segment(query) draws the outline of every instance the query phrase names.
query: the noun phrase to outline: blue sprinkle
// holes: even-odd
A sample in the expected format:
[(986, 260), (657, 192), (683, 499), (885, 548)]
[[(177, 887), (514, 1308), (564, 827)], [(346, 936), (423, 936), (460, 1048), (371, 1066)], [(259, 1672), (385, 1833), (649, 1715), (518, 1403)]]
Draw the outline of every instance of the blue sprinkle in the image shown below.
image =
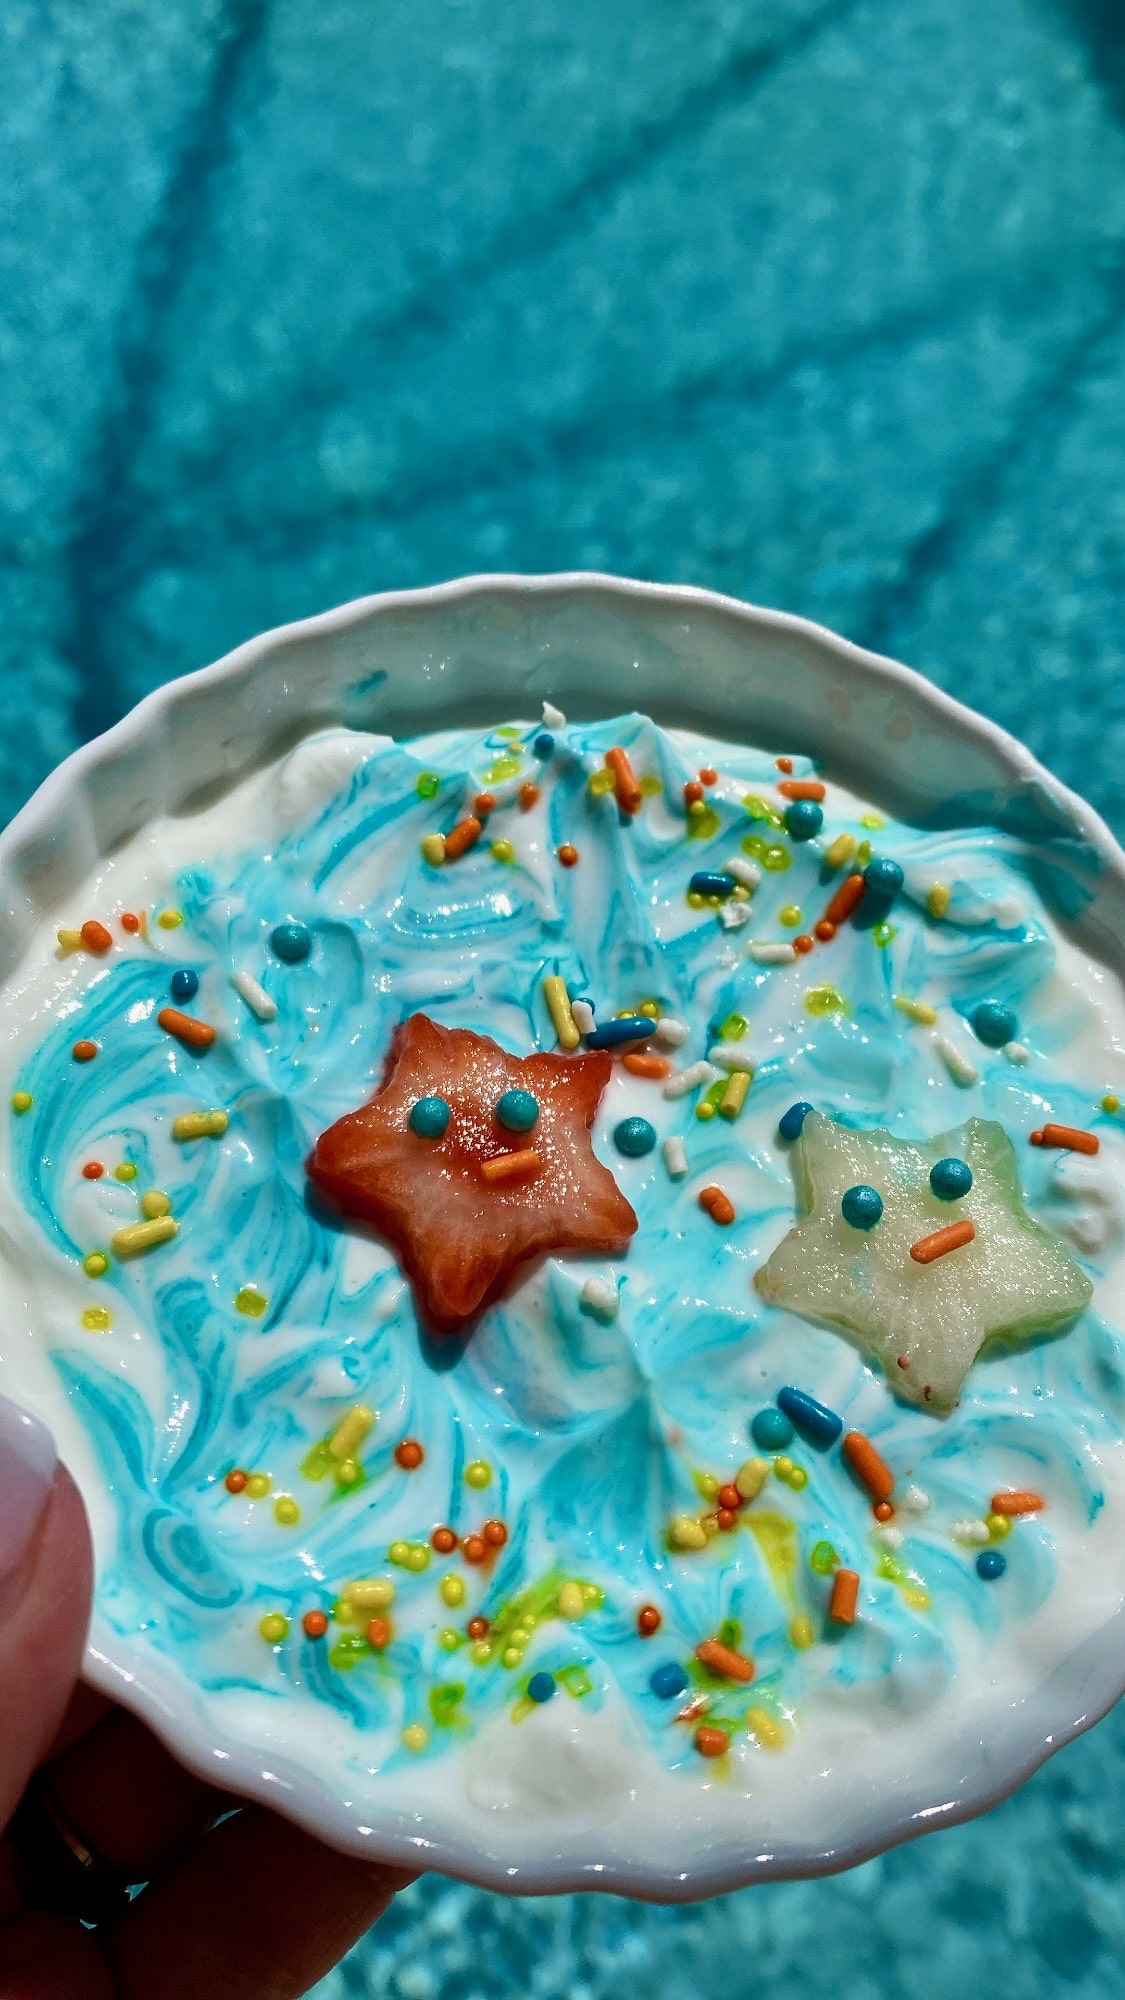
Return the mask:
[(439, 1095), (430, 1095), (417, 1100), (411, 1110), (409, 1117), (410, 1127), (417, 1135), (426, 1138), (441, 1138), (444, 1134), (451, 1118), (451, 1106)]
[(784, 825), (793, 841), (806, 841), (814, 837), (822, 829), (824, 816), (821, 806), (813, 800), (800, 799), (791, 803), (784, 812)]
[(538, 1704), (546, 1703), (555, 1695), (557, 1686), (555, 1678), (550, 1672), (538, 1671), (530, 1677), (527, 1688), (527, 1694), (532, 1701)]
[(539, 1118), (540, 1106), (533, 1094), (523, 1089), (513, 1088), (503, 1093), (497, 1102), (496, 1115), (498, 1122), (508, 1130), (519, 1133), (530, 1131)]
[(655, 1022), (645, 1015), (610, 1020), (590, 1033), (586, 1040), (586, 1046), (591, 1049), (610, 1048), (623, 1043), (650, 1038), (655, 1030)]
[(287, 963), (296, 964), (308, 958), (312, 947), (312, 934), (306, 926), (298, 923), (284, 923), (275, 927), (271, 933), (270, 942), (275, 955)]
[(999, 1048), (1016, 1038), (1018, 1025), (1016, 1014), (1000, 1002), (991, 1000), (980, 1003), (972, 1013), (971, 1020), (974, 1031), (979, 1040), (988, 1047)]
[(198, 991), (200, 982), (198, 972), (190, 968), (182, 968), (172, 973), (170, 988), (173, 998), (180, 1000), (192, 999)]
[(800, 1137), (805, 1119), (814, 1107), (806, 1101), (799, 1101), (790, 1106), (783, 1114), (778, 1125), (779, 1136), (785, 1140), (794, 1140)]
[(882, 1197), (876, 1189), (864, 1184), (858, 1184), (845, 1191), (841, 1201), (841, 1210), (844, 1220), (853, 1228), (863, 1231), (871, 1230), (881, 1219), (884, 1206)]
[(710, 871), (703, 870), (694, 872), (689, 881), (689, 893), (695, 893), (705, 896), (716, 895), (722, 897), (729, 897), (736, 886), (735, 878), (724, 871)]
[(827, 1447), (836, 1442), (843, 1429), (842, 1419), (807, 1393), (791, 1385), (779, 1390), (776, 1400), (779, 1407), (807, 1437), (817, 1444)]
[(934, 1164), (929, 1175), (930, 1187), (935, 1196), (942, 1201), (958, 1200), (969, 1192), (973, 1183), (972, 1171), (966, 1162), (956, 1157), (944, 1157)]
[(874, 897), (889, 900), (900, 892), (904, 883), (904, 871), (898, 863), (891, 859), (875, 858), (863, 870), (865, 889)]
[(782, 1451), (794, 1438), (794, 1426), (781, 1409), (768, 1407), (757, 1412), (750, 1426), (751, 1439), (761, 1450), (773, 1452)]
[(1006, 1557), (997, 1549), (984, 1549), (976, 1557), (976, 1571), (983, 1580), (992, 1581), (999, 1579), (1005, 1572), (1007, 1567)]
[(665, 1700), (674, 1699), (686, 1691), (688, 1684), (687, 1676), (678, 1662), (668, 1661), (655, 1668), (651, 1674), (649, 1684), (652, 1691), (658, 1698)]
[(628, 1157), (639, 1158), (651, 1152), (656, 1143), (657, 1133), (651, 1123), (642, 1117), (634, 1116), (621, 1121), (614, 1129), (614, 1142), (620, 1152)]
[(542, 760), (546, 760), (553, 754), (555, 747), (555, 739), (550, 733), (544, 732), (537, 736), (532, 746), (535, 756)]

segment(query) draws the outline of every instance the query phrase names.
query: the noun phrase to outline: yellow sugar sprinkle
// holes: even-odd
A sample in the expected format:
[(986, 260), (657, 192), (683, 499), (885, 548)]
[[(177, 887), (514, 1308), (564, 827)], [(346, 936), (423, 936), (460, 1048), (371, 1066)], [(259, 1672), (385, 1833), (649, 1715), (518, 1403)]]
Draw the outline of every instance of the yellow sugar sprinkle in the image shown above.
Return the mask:
[(341, 1604), (346, 1600), (348, 1607), (363, 1611), (383, 1612), (394, 1604), (396, 1593), (396, 1587), (392, 1579), (383, 1577), (352, 1580), (346, 1587)]
[(592, 796), (599, 797), (615, 790), (615, 778), (612, 770), (600, 768), (593, 772), (587, 782), (587, 788)]
[(790, 1621), (789, 1636), (791, 1642), (798, 1650), (805, 1650), (814, 1643), (815, 1631), (811, 1618), (803, 1614), (799, 1614)]
[(748, 1710), (745, 1718), (747, 1727), (755, 1736), (764, 1749), (779, 1750), (785, 1745), (785, 1732), (781, 1724), (764, 1708), (756, 1706)]
[(885, 825), (883, 817), (874, 811), (861, 815), (859, 823), (866, 829), (873, 831), (882, 829)]
[(114, 1170), (114, 1176), (120, 1183), (129, 1183), (136, 1179), (138, 1170), (134, 1163), (126, 1161), (118, 1165)]
[(104, 1252), (97, 1251), (89, 1254), (83, 1261), (83, 1269), (88, 1277), (95, 1278), (103, 1276), (109, 1267), (109, 1260)]
[(261, 1472), (253, 1472), (248, 1476), (244, 1490), (248, 1498), (255, 1500), (266, 1497), (270, 1491), (271, 1479), (269, 1474)]
[(465, 1483), (475, 1490), (483, 1490), (491, 1483), (492, 1475), (492, 1469), (488, 1462), (483, 1460), (473, 1460), (466, 1466), (464, 1475)]
[(415, 1753), (421, 1752), (426, 1746), (428, 1742), (428, 1731), (423, 1725), (416, 1723), (407, 1726), (402, 1733), (402, 1741), (405, 1748)]
[(560, 1047), (571, 1049), (578, 1048), (581, 1039), (579, 1030), (575, 1021), (565, 983), (561, 976), (551, 975), (543, 980), (544, 997)]
[(142, 1196), (140, 1203), (142, 1214), (147, 1218), (152, 1219), (168, 1215), (171, 1209), (170, 1197), (162, 1191), (154, 1189), (146, 1191)]
[(160, 928), (167, 930), (173, 930), (179, 928), (183, 922), (183, 913), (177, 909), (172, 908), (163, 910), (159, 913), (156, 920)]
[(357, 1402), (343, 1417), (329, 1439), (328, 1448), (330, 1455), (341, 1462), (341, 1474), (343, 1469), (343, 1463), (352, 1459), (356, 1450), (364, 1441), (376, 1422), (376, 1414), (367, 1406)]
[(439, 1586), (439, 1593), (443, 1602), (451, 1608), (458, 1608), (465, 1601), (466, 1589), (464, 1579), (455, 1574), (448, 1574), (442, 1580)]
[(292, 1496), (282, 1495), (276, 1499), (274, 1507), (274, 1515), (279, 1524), (285, 1526), (296, 1525), (300, 1518), (300, 1509), (298, 1504)]
[(265, 1615), (259, 1622), (259, 1634), (267, 1644), (274, 1645), (283, 1642), (289, 1633), (289, 1621), (281, 1612), (273, 1612)]
[(566, 1620), (573, 1621), (580, 1619), (584, 1614), (587, 1607), (581, 1585), (573, 1580), (568, 1580), (560, 1587), (558, 1595), (558, 1607), (559, 1615)]
[(1114, 1093), (1108, 1092), (1101, 1098), (1101, 1109), (1108, 1114), (1115, 1114), (1120, 1109), (1120, 1098)]
[(723, 1092), (719, 1107), (720, 1115), (729, 1120), (735, 1120), (742, 1109), (749, 1089), (751, 1080), (749, 1072), (742, 1070), (731, 1073)]
[(179, 1226), (170, 1215), (151, 1219), (119, 1229), (111, 1239), (111, 1247), (115, 1256), (123, 1258), (142, 1253), (172, 1239), (178, 1234)]
[(913, 1022), (922, 1025), (934, 1025), (938, 1019), (938, 1011), (927, 1003), (901, 995), (894, 995), (894, 1004), (897, 1010)]
[(21, 1115), (31, 1108), (33, 1101), (32, 1096), (27, 1091), (19, 1090), (14, 1093), (11, 1098), (11, 1106), (16, 1115)]
[(225, 1111), (218, 1109), (180, 1114), (173, 1121), (173, 1138), (180, 1142), (207, 1136), (221, 1137), (228, 1129), (229, 1117)]
[(110, 1311), (106, 1308), (101, 1306), (92, 1306), (85, 1309), (81, 1316), (81, 1323), (84, 1329), (91, 1331), (108, 1331), (112, 1324)]
[(835, 837), (824, 852), (824, 863), (829, 869), (838, 870), (851, 859), (856, 850), (856, 837), (849, 832), (842, 832)]
[(420, 844), (421, 852), (424, 860), (432, 866), (441, 866), (445, 860), (445, 846), (444, 837), (439, 833), (430, 833), (424, 837)]
[(490, 853), (497, 862), (504, 864), (512, 864), (516, 858), (516, 850), (512, 842), (506, 839), (496, 839), (490, 845)]
[(84, 943), (80, 929), (60, 928), (57, 932), (57, 939), (61, 950), (65, 953), (69, 953), (83, 949)]
[(951, 887), (943, 883), (935, 883), (930, 888), (927, 898), (927, 910), (931, 917), (938, 920), (944, 918), (950, 906), (952, 895)]
[(234, 1299), (235, 1309), (242, 1314), (259, 1319), (267, 1310), (268, 1300), (255, 1285), (250, 1284), (240, 1288)]

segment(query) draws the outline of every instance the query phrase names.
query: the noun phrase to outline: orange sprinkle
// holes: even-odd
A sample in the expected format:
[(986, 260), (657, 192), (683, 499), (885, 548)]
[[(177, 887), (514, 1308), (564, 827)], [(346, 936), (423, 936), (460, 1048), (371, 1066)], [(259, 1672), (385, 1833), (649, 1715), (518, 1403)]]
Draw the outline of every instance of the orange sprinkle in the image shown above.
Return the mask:
[(568, 868), (575, 866), (579, 859), (579, 851), (570, 843), (562, 843), (557, 850), (557, 857), (561, 865)]
[(613, 772), (617, 800), (621, 809), (629, 814), (635, 814), (642, 804), (643, 794), (626, 751), (618, 745), (607, 752), (604, 760), (605, 766)]
[(732, 1484), (726, 1484), (721, 1487), (717, 1496), (720, 1507), (737, 1512), (743, 1503), (742, 1498), (736, 1486)]
[(170, 1007), (164, 1007), (157, 1015), (158, 1025), (187, 1045), (198, 1048), (208, 1048), (216, 1040), (216, 1029), (209, 1023)]
[(139, 917), (134, 912), (126, 911), (121, 914), (120, 921), (122, 929), (129, 934), (137, 934), (142, 926)]
[(466, 1537), (462, 1544), (462, 1554), (466, 1562), (472, 1565), (478, 1565), (484, 1561), (488, 1552), (487, 1546), (482, 1537), (475, 1534)]
[(499, 1183), (538, 1171), (542, 1163), (540, 1154), (533, 1148), (527, 1148), (497, 1156), (481, 1163), (480, 1171), (483, 1178), (490, 1183)]
[(876, 1502), (872, 1509), (874, 1517), (881, 1523), (889, 1521), (893, 1518), (895, 1510), (888, 1500)]
[(793, 948), (797, 953), (804, 955), (814, 950), (814, 939), (807, 934), (800, 934), (793, 939)]
[(808, 800), (822, 802), (826, 794), (825, 785), (819, 781), (786, 778), (779, 782), (777, 788), (782, 795), (791, 800)]
[(696, 781), (686, 782), (683, 788), (684, 802), (686, 807), (701, 801), (703, 797), (703, 786)]
[(974, 1223), (966, 1217), (926, 1236), (910, 1246), (910, 1256), (916, 1263), (927, 1264), (946, 1254), (973, 1241), (976, 1233)]
[(482, 1530), (482, 1537), (488, 1545), (495, 1548), (504, 1546), (508, 1538), (508, 1532), (504, 1523), (496, 1519), (490, 1519), (484, 1523)]
[(697, 1750), (704, 1758), (713, 1759), (726, 1754), (729, 1748), (729, 1738), (724, 1730), (713, 1726), (701, 1725), (694, 1731), (694, 1742)]
[(787, 774), (791, 773), (793, 768), (793, 761), (791, 757), (787, 756), (780, 756), (775, 760), (776, 768)]
[(445, 855), (446, 860), (455, 860), (459, 858), (473, 846), (479, 838), (482, 831), (482, 824), (479, 818), (469, 815), (464, 818), (444, 837)]
[(466, 1630), (469, 1637), (476, 1640), (486, 1637), (490, 1628), (490, 1621), (482, 1615), (476, 1615), (467, 1622)]
[(540, 789), (532, 780), (527, 780), (521, 785), (518, 797), (520, 806), (523, 811), (529, 811), (538, 802), (540, 795)]
[(1079, 1128), (1048, 1122), (1041, 1130), (1030, 1135), (1032, 1144), (1058, 1147), (1077, 1151), (1090, 1155), (1097, 1154), (1100, 1148), (1100, 1141), (1097, 1135)]
[(733, 1530), (737, 1523), (737, 1515), (735, 1511), (726, 1507), (720, 1507), (715, 1517), (720, 1530), (727, 1532)]
[(392, 1627), (389, 1621), (382, 1617), (373, 1617), (368, 1623), (366, 1629), (366, 1635), (368, 1642), (375, 1651), (383, 1650), (388, 1644), (392, 1636)]
[(700, 1206), (711, 1215), (712, 1219), (721, 1226), (729, 1225), (735, 1218), (735, 1210), (729, 1198), (723, 1190), (715, 1185), (710, 1185), (701, 1190), (698, 1198)]
[(752, 1680), (754, 1676), (754, 1661), (715, 1639), (705, 1639), (696, 1648), (696, 1656), (704, 1666), (717, 1675), (744, 1683)]
[(718, 774), (715, 768), (709, 766), (700, 768), (698, 775), (700, 783), (705, 786), (714, 786), (717, 782)]
[(894, 1476), (871, 1441), (862, 1433), (853, 1430), (845, 1433), (842, 1449), (852, 1469), (877, 1502), (888, 1500), (894, 1486)]
[(823, 918), (814, 925), (814, 935), (820, 942), (829, 942), (835, 937), (837, 928), (836, 923), (829, 918)]
[(634, 1051), (625, 1055), (622, 1060), (623, 1065), (630, 1073), (643, 1077), (654, 1079), (662, 1079), (668, 1075), (671, 1067), (670, 1062), (665, 1058), (638, 1051)]
[(847, 876), (833, 895), (824, 913), (824, 920), (838, 927), (851, 915), (863, 897), (866, 885), (862, 873), (856, 872)]
[(478, 817), (483, 817), (495, 809), (496, 802), (494, 796), (488, 792), (481, 792), (474, 797), (473, 804), (473, 812)]
[(440, 1526), (433, 1531), (431, 1538), (431, 1545), (438, 1554), (449, 1554), (456, 1548), (458, 1539), (456, 1533), (449, 1526)]
[(996, 1514), (1014, 1516), (1033, 1513), (1042, 1510), (1046, 1503), (1041, 1496), (1031, 1490), (1016, 1490), (1007, 1492), (1000, 1492), (993, 1494), (991, 1502), (991, 1511)]
[(677, 1723), (693, 1721), (699, 1716), (708, 1712), (711, 1703), (706, 1695), (696, 1695), (688, 1701), (682, 1709), (677, 1712), (674, 1719)]
[(240, 1469), (233, 1469), (226, 1475), (224, 1483), (227, 1491), (233, 1495), (241, 1493), (245, 1488), (248, 1476), (246, 1472)]
[(315, 1640), (323, 1637), (327, 1630), (328, 1620), (324, 1612), (319, 1610), (312, 1610), (304, 1614), (302, 1621), (303, 1630), (308, 1637)]
[(82, 1176), (89, 1180), (96, 1180), (101, 1178), (105, 1171), (103, 1163), (95, 1160), (85, 1162), (82, 1168)]
[(82, 925), (80, 934), (84, 944), (89, 951), (100, 954), (104, 953), (111, 949), (113, 944), (112, 933), (99, 921), (91, 918)]
[(660, 1629), (662, 1622), (662, 1617), (658, 1608), (652, 1605), (644, 1605), (638, 1611), (636, 1620), (638, 1632), (643, 1636), (652, 1636)]
[(72, 1046), (72, 1055), (75, 1060), (81, 1062), (87, 1062), (95, 1058), (98, 1052), (98, 1046), (95, 1042), (85, 1039), (80, 1039)]
[(839, 1568), (834, 1575), (828, 1615), (835, 1622), (850, 1625), (855, 1622), (857, 1600), (860, 1577), (857, 1572), (848, 1568)]
[(425, 1454), (422, 1445), (415, 1439), (404, 1439), (397, 1444), (394, 1451), (394, 1458), (400, 1468), (411, 1471), (417, 1469), (423, 1462)]

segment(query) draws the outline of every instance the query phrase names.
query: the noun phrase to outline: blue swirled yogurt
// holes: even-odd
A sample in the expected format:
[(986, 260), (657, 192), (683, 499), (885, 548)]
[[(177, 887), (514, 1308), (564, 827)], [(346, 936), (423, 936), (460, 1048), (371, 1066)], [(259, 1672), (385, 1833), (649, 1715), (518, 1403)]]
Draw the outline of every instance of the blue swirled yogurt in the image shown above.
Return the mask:
[[(671, 1882), (681, 1853), (815, 1839), (828, 1856), (864, 1805), (970, 1727), (986, 1755), (992, 1729), (1120, 1607), (1125, 1566), (1125, 1348), (1122, 1341), (1123, 1007), (1115, 977), (1075, 947), (1040, 891), (1036, 853), (1013, 835), (974, 827), (936, 832), (889, 820), (808, 765), (626, 717), (572, 726), (553, 710), (545, 721), (401, 742), (339, 730), (316, 735), (197, 815), (154, 822), (94, 875), (60, 933), (40, 936), (1, 1003), (8, 1116), (1, 1202), (9, 1352), (48, 1408), (65, 1393), (67, 1450), (94, 1509), (99, 1623), (216, 1733), (278, 1770), (302, 1769), (378, 1838), (390, 1827), (441, 1866), (469, 1831), (495, 1880), (561, 1841), (614, 1848)], [(613, 1059), (590, 1139), (638, 1219), (621, 1254), (540, 1256), (458, 1333), (432, 1334), (391, 1243), (321, 1200), (305, 1169), (320, 1136), (380, 1089), (396, 1028), (414, 1015), (493, 1039), (514, 1057), (610, 1042)]]

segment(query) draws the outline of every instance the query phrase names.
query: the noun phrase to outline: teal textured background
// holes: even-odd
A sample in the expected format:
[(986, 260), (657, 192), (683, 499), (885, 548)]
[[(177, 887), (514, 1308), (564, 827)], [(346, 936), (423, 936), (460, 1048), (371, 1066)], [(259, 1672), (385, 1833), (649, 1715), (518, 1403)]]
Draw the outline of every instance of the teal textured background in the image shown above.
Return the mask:
[[(911, 662), (1012, 729), (1125, 831), (1117, 778), (1125, 737), (1125, 19), (1115, 0), (714, 0), (216, 0), (7, 0), (0, 21), (0, 371), (0, 809), (11, 811), (59, 757), (163, 679), (205, 662), (259, 628), (367, 591), (486, 568), (598, 567), (707, 584), (810, 615)], [(405, 2000), (607, 2000), (638, 1984), (655, 2000), (746, 1992), (803, 2000), (958, 2000), (969, 1983), (1012, 2000), (1117, 2000), (1125, 1926), (1125, 1716), (1070, 1749), (989, 1820), (927, 1840), (828, 1883), (775, 1886), (678, 1913), (589, 1898), (517, 1905), (434, 1881), (418, 1886), (321, 1991)]]

